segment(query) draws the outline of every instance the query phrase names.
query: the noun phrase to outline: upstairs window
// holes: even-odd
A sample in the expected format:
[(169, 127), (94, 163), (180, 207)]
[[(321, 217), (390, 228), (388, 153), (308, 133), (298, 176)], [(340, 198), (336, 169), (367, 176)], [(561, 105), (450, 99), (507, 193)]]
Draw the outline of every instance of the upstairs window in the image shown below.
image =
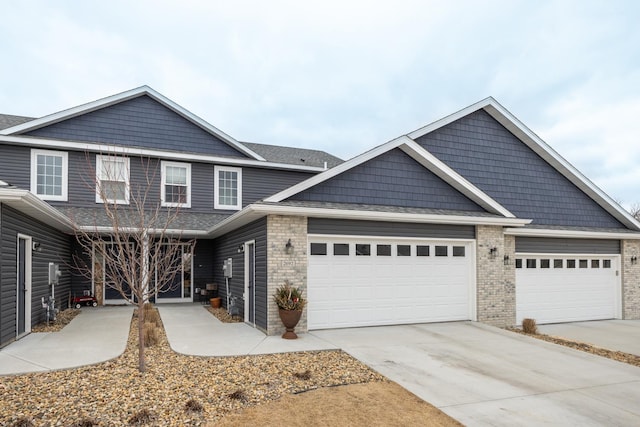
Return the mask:
[(215, 189), (215, 198), (214, 209), (240, 210), (242, 206), (242, 174), (240, 168), (215, 166), (214, 170), (215, 174), (215, 181), (214, 185)]
[(129, 204), (129, 158), (98, 155), (96, 157), (96, 203), (104, 203)]
[(161, 194), (162, 206), (175, 207), (190, 207), (191, 193), (191, 165), (184, 163), (169, 162), (161, 161), (162, 173), (162, 181)]
[(61, 201), (67, 201), (68, 175), (68, 153), (55, 151), (43, 150), (31, 150), (31, 192), (44, 200)]

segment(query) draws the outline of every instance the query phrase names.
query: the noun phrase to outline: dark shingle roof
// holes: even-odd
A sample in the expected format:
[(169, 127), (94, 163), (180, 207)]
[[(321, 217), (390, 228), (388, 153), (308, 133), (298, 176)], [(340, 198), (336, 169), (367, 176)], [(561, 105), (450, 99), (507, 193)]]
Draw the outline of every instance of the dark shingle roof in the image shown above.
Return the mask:
[(324, 163), (327, 162), (327, 168), (331, 168), (344, 162), (343, 160), (326, 152), (318, 150), (279, 146), (245, 142), (240, 142), (244, 145), (270, 162), (298, 165), (303, 165), (317, 167), (324, 167)]
[(21, 116), (10, 115), (4, 114), (0, 114), (0, 130), (15, 126), (29, 121), (34, 120), (34, 118)]
[[(181, 211), (175, 219), (170, 224), (168, 228), (175, 230), (202, 231), (206, 231), (218, 223), (229, 217), (230, 215), (214, 213), (198, 213)], [(65, 207), (55, 207), (79, 226), (90, 227), (94, 226), (103, 227), (111, 227), (114, 225), (107, 216), (103, 207), (88, 208), (78, 207)], [(126, 215), (121, 216), (123, 223), (129, 222), (134, 228), (139, 219), (135, 213), (133, 213), (127, 222)], [(120, 212), (126, 212), (127, 208), (122, 208)], [(157, 225), (161, 226), (163, 221), (159, 220)]]

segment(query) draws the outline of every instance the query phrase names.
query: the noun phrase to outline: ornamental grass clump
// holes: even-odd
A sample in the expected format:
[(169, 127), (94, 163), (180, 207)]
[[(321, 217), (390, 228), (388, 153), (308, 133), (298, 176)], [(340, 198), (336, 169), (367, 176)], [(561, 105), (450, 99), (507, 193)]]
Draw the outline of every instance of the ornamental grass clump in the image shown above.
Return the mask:
[(301, 288), (292, 286), (287, 281), (285, 284), (276, 289), (276, 291), (273, 297), (275, 302), (279, 308), (285, 310), (302, 311), (306, 304), (306, 299), (302, 296), (302, 292)]
[(535, 319), (528, 318), (524, 318), (522, 322), (522, 327), (523, 331), (527, 334), (537, 335), (538, 334), (538, 330), (537, 325)]

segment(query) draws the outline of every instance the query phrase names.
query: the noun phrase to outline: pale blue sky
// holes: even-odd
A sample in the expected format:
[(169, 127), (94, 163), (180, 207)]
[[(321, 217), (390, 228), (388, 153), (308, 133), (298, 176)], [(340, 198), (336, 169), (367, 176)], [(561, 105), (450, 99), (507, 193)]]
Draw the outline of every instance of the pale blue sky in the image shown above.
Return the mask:
[(0, 2), (1, 27), (0, 113), (40, 116), (146, 84), (239, 140), (322, 149), (346, 159), (429, 123), (491, 95), (606, 192), (626, 206), (640, 201), (640, 1), (317, 1), (106, 1), (24, 1)]

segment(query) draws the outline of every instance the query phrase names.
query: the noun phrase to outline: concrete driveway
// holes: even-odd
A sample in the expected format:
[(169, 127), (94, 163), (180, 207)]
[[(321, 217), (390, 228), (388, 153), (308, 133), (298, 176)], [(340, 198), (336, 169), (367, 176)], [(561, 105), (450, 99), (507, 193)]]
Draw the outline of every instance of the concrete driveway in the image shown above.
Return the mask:
[(538, 326), (539, 331), (544, 334), (561, 337), (594, 345), (606, 349), (625, 352), (631, 354), (640, 355), (640, 320), (605, 320), (601, 321), (576, 322), (559, 324), (541, 325)]
[(640, 368), (614, 361), (484, 325), (470, 322), (313, 331), (313, 335), (339, 347), (466, 425), (574, 425), (587, 426), (640, 425)]

